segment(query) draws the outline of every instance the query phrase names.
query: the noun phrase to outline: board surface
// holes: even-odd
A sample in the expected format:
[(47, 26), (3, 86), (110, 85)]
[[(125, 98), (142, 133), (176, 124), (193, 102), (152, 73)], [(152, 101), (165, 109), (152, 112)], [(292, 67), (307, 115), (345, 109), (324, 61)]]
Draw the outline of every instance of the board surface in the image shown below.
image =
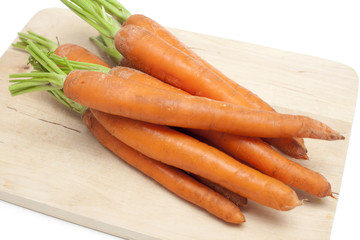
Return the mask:
[[(52, 216), (128, 239), (258, 239), (329, 239), (337, 201), (331, 198), (319, 199), (297, 190), (300, 199), (304, 199), (304, 204), (288, 212), (279, 212), (251, 202), (242, 210), (248, 222), (241, 225), (226, 224), (199, 208), (175, 196), (119, 159), (98, 143), (82, 123), (78, 115), (62, 106), (45, 93), (33, 93), (12, 98), (8, 91), (8, 74), (30, 71), (26, 63), (28, 54), (10, 47), (0, 61), (0, 199)], [(336, 62), (245, 43), (172, 29), (173, 33), (200, 55), (242, 85), (258, 94), (280, 112), (302, 114), (321, 120), (342, 133), (347, 140), (332, 142), (306, 139), (310, 160), (298, 162), (325, 175), (332, 185), (334, 192), (339, 192), (354, 111), (358, 84), (356, 73), (349, 67)], [(23, 30), (31, 30), (52, 39), (58, 38), (61, 43), (75, 43), (86, 47), (97, 54), (102, 55), (87, 38), (98, 34), (67, 9), (45, 9), (34, 16)]]

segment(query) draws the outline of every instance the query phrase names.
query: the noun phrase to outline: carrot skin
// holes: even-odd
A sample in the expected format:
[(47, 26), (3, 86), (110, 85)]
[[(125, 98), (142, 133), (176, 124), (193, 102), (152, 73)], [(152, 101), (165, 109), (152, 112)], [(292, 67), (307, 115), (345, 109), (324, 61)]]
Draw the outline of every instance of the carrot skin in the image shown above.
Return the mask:
[(173, 167), (164, 164), (147, 157), (128, 146), (114, 137), (94, 118), (88, 109), (83, 116), (83, 121), (95, 137), (105, 146), (110, 150), (129, 164), (156, 181), (170, 191), (184, 199), (204, 209), (227, 222), (235, 224), (245, 222), (245, 218), (237, 206), (224, 197), (205, 186), (189, 176), (182, 171)]
[(211, 180), (216, 183), (240, 195), (264, 205), (276, 209), (285, 211), (300, 205), (300, 202), (295, 192), (289, 187), (283, 183), (242, 164), (226, 154), (212, 147), (193, 138), (167, 127), (144, 122), (104, 113), (93, 109), (90, 110), (105, 129), (118, 139), (134, 149), (151, 158)]
[(133, 68), (130, 68), (126, 66), (117, 66), (112, 68), (109, 72), (109, 74), (117, 76), (131, 81), (135, 81), (158, 89), (161, 89), (175, 93), (187, 95), (191, 95), (190, 94), (182, 90), (171, 85), (161, 81), (151, 76)]
[[(225, 75), (220, 71), (210, 64), (181, 42), (172, 34), (165, 28), (161, 25), (155, 21), (143, 15), (139, 14), (134, 14), (129, 17), (123, 25), (123, 26), (130, 25), (135, 25), (143, 28), (151, 32), (171, 45), (193, 58), (199, 61), (207, 67), (225, 81), (232, 86), (235, 90), (243, 95), (247, 101), (253, 103), (251, 104), (246, 103), (244, 106), (249, 107), (254, 107), (258, 109), (269, 111), (275, 111), (271, 106), (255, 94), (240, 85)], [(281, 151), (287, 154), (292, 157), (299, 159), (308, 159), (306, 147), (302, 139), (293, 138), (291, 139), (269, 139), (267, 142), (279, 149)], [(244, 104), (244, 102), (230, 102), (236, 104)], [(128, 59), (126, 62), (129, 63)], [(127, 65), (133, 67), (135, 66)]]
[(226, 132), (245, 136), (264, 137), (294, 137), (292, 136), (317, 138), (327, 140), (335, 140), (344, 138), (341, 135), (324, 124), (308, 117), (304, 116), (288, 115), (245, 108), (238, 106), (206, 98), (175, 93), (130, 81), (124, 78), (104, 73), (88, 71), (72, 71), (65, 80), (63, 89), (66, 96), (82, 105), (108, 113), (157, 124), (180, 127)]
[(69, 60), (74, 61), (83, 62), (96, 64), (111, 68), (111, 66), (103, 60), (88, 50), (78, 45), (74, 44), (63, 44), (58, 47), (57, 48), (54, 53), (55, 54), (61, 57), (65, 57)]

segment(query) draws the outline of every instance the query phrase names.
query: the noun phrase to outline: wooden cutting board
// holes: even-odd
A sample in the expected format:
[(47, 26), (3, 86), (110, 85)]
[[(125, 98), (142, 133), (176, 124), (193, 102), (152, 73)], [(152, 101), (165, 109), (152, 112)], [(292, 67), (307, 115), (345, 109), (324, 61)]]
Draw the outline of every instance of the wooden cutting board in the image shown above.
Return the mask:
[[(288, 212), (279, 212), (251, 202), (243, 209), (247, 222), (241, 225), (226, 224), (199, 208), (177, 197), (122, 161), (98, 143), (82, 123), (78, 115), (65, 108), (45, 93), (33, 93), (12, 98), (8, 91), (8, 74), (13, 73), (28, 72), (27, 54), (10, 47), (0, 60), (0, 199), (52, 216), (128, 239), (192, 239), (307, 239), (329, 239), (337, 201), (331, 198), (319, 199), (297, 190), (300, 199), (304, 199), (302, 206)], [(171, 31), (198, 53), (233, 79), (262, 97), (280, 112), (302, 114), (321, 120), (345, 135), (346, 140), (333, 142), (306, 139), (310, 161), (297, 160), (302, 164), (325, 175), (332, 184), (334, 192), (339, 192), (353, 117), (358, 84), (356, 73), (350, 68), (340, 63), (251, 44), (171, 29)], [(97, 33), (67, 9), (46, 9), (36, 14), (23, 30), (31, 30), (52, 39), (58, 38), (61, 43), (78, 43), (99, 54), (88, 38)]]

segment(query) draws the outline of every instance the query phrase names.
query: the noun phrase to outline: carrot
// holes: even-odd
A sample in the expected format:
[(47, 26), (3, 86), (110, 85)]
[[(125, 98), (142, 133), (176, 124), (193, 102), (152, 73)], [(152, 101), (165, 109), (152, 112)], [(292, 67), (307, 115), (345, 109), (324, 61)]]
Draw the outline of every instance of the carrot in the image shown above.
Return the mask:
[(15, 47), (25, 49), (28, 45), (27, 40), (30, 40), (37, 44), (37, 46), (42, 48), (46, 50), (46, 52), (53, 52), (57, 55), (61, 57), (65, 57), (69, 60), (81, 62), (91, 63), (101, 65), (110, 68), (110, 65), (103, 60), (99, 57), (83, 47), (78, 45), (69, 43), (65, 44), (59, 44), (45, 37), (31, 31), (27, 31), (26, 33), (18, 33), (20, 40), (14, 44), (11, 44)]
[(83, 121), (88, 128), (97, 139), (101, 143), (118, 156), (129, 164), (156, 181), (170, 191), (182, 198), (206, 210), (210, 213), (230, 223), (240, 223), (245, 222), (245, 218), (238, 207), (230, 201), (218, 193), (200, 183), (179, 169), (175, 168), (149, 158), (128, 146), (114, 137), (94, 118), (89, 110), (87, 110), (82, 117)]
[(235, 193), (213, 182), (209, 180), (194, 174), (190, 174), (193, 178), (197, 180), (201, 183), (205, 185), (224, 196), (240, 208), (245, 206), (247, 204), (247, 200), (246, 198)]
[(206, 98), (194, 96), (185, 96), (182, 94), (173, 93), (130, 81), (124, 78), (105, 73), (86, 71), (73, 71), (67, 76), (63, 86), (65, 95), (74, 101), (86, 106), (109, 113), (158, 124), (180, 127), (226, 132), (245, 136), (268, 137), (292, 137), (294, 136), (315, 138), (327, 140), (331, 140), (344, 139), (341, 135), (324, 124), (320, 122), (305, 116), (289, 115), (250, 109)]
[[(249, 164), (262, 172), (296, 188), (301, 189), (313, 195), (320, 197), (331, 196), (332, 193), (330, 183), (320, 174), (291, 161), (273, 149), (273, 148), (263, 141), (257, 138), (252, 138), (216, 132), (205, 131), (188, 129), (190, 132), (200, 136), (208, 142), (217, 147), (228, 154)], [(132, 81), (137, 81), (141, 80), (142, 83), (172, 92), (181, 93), (187, 95), (188, 93), (180, 90), (136, 70), (123, 67), (115, 67), (109, 73), (126, 78)]]
[(283, 183), (242, 164), (224, 153), (187, 135), (174, 130), (168, 127), (139, 121), (127, 118), (104, 113), (93, 109), (90, 110), (105, 129), (118, 139), (136, 150), (149, 157), (167, 164), (184, 170), (208, 179), (240, 195), (269, 207), (280, 210), (289, 210), (301, 204), (294, 191)]

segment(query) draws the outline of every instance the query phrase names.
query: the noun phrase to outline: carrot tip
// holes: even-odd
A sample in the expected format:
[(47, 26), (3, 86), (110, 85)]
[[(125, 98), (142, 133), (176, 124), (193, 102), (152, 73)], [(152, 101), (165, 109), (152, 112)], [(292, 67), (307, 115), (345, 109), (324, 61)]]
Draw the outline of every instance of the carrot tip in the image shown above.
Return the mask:
[(332, 192), (329, 196), (336, 200), (338, 200), (338, 197), (336, 196), (333, 195), (335, 194), (336, 195), (340, 195), (338, 193), (334, 192)]
[(224, 218), (221, 219), (225, 220), (227, 223), (236, 224), (240, 224), (246, 222), (245, 216), (241, 213), (239, 209), (237, 209), (234, 214), (233, 212), (231, 215), (233, 216), (228, 216)]
[(344, 140), (345, 138), (344, 136), (340, 134), (335, 132), (336, 133), (332, 133), (328, 135), (329, 136), (325, 138), (328, 140)]
[(344, 140), (345, 138), (345, 136), (344, 136), (339, 133), (335, 134), (334, 135), (334, 139), (337, 140)]
[(239, 218), (237, 223), (239, 224), (242, 223), (246, 222), (246, 220), (244, 216), (242, 214)]
[(301, 153), (303, 154), (298, 154), (295, 158), (295, 159), (308, 160), (309, 160), (309, 158), (307, 154), (305, 153)]

